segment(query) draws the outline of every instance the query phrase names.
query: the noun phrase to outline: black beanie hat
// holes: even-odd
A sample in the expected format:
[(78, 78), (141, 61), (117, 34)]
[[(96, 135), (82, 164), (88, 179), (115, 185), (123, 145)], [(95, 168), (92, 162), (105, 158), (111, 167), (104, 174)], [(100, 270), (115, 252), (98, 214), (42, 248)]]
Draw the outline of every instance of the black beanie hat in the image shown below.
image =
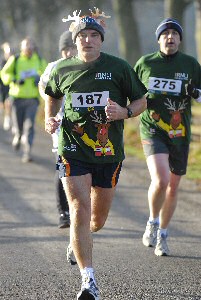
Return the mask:
[(72, 36), (71, 32), (67, 31), (66, 31), (62, 33), (59, 40), (59, 50), (60, 52), (65, 49), (69, 47), (74, 47), (75, 45), (73, 43)]
[(100, 33), (102, 41), (104, 41), (104, 36), (105, 32), (102, 26), (97, 22), (95, 18), (88, 16), (84, 16), (84, 17), (80, 19), (79, 24), (73, 29), (72, 34), (72, 38), (74, 43), (75, 43), (77, 35), (79, 34), (79, 32), (85, 29), (91, 29), (95, 30)]
[(168, 19), (165, 19), (161, 22), (157, 28), (155, 34), (158, 41), (162, 32), (168, 29), (174, 29), (178, 32), (180, 36), (180, 40), (182, 40), (182, 36), (183, 30), (181, 26), (178, 22), (177, 20), (170, 18), (166, 18)]

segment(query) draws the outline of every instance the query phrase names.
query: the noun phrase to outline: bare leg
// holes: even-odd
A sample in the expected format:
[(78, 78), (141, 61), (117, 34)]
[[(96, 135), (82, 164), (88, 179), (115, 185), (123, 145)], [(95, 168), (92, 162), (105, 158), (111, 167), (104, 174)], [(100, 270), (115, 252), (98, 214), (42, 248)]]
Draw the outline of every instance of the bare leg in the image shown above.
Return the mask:
[(150, 217), (155, 218), (157, 218), (165, 200), (166, 194), (166, 190), (169, 183), (170, 178), (169, 165), (168, 158), (168, 154), (154, 154), (156, 155), (152, 155), (147, 158), (147, 164), (149, 171), (151, 179), (151, 183), (148, 192), (148, 200), (150, 213)]
[(91, 194), (91, 204), (92, 208), (91, 215), (91, 219), (90, 228), (92, 232), (95, 232), (101, 229), (104, 225), (108, 216), (108, 215), (115, 192), (115, 188), (108, 188), (92, 187)]
[(170, 180), (169, 184), (166, 191), (166, 196), (165, 201), (160, 212), (160, 227), (165, 229), (166, 228), (167, 228), (172, 217), (176, 208), (177, 202), (178, 187), (181, 179), (181, 176), (171, 173)]
[(92, 239), (91, 232), (97, 231), (102, 228), (107, 218), (114, 194), (116, 188), (107, 188), (91, 187), (91, 174), (86, 174), (88, 175), (62, 178), (62, 180), (67, 196), (69, 203), (71, 220), (70, 233), (70, 243), (73, 249), (78, 265), (80, 269), (84, 269), (86, 267), (92, 267)]
[(11, 127), (11, 102), (8, 97), (7, 99), (6, 97), (4, 104), (4, 121), (3, 126), (4, 130), (9, 130)]
[(11, 117), (11, 101), (8, 97), (5, 101), (4, 106), (5, 111), (5, 115)]
[(91, 174), (86, 174), (88, 175), (68, 177), (62, 178), (62, 182), (69, 202), (70, 214), (71, 221), (70, 232), (70, 243), (73, 249), (78, 265), (80, 269), (84, 269), (86, 267), (92, 267), (92, 239), (90, 230), (91, 208), (90, 198), (91, 188)]

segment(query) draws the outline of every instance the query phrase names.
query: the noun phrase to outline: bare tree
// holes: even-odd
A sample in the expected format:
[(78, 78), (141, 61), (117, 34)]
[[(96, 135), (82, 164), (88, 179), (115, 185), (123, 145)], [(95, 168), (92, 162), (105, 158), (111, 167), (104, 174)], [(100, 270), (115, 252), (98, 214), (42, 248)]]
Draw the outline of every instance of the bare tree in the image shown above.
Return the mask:
[(176, 19), (180, 22), (181, 25), (183, 25), (183, 16), (187, 6), (194, 1), (192, 0), (164, 0), (164, 13), (165, 17), (172, 17)]
[(201, 64), (201, 0), (195, 0), (195, 11), (196, 19), (195, 17), (196, 22), (196, 26), (195, 35), (196, 42), (197, 54), (198, 60)]
[(1, 33), (1, 37), (3, 41), (7, 40), (8, 41), (12, 40), (17, 41), (20, 39), (21, 34), (25, 34), (26, 28), (25, 24), (27, 21), (29, 17), (28, 13), (28, 9), (29, 5), (28, 5), (26, 0), (20, 0), (20, 6), (18, 0), (8, 0), (0, 3), (1, 5), (0, 15)]
[[(171, 17), (177, 20), (181, 25), (183, 28), (184, 20), (184, 15), (186, 8), (193, 0), (176, 0), (178, 1), (172, 0), (164, 0), (164, 14), (166, 18)], [(181, 50), (183, 50), (183, 45), (185, 44), (181, 44), (180, 47)]]
[(118, 28), (119, 33), (118, 37), (119, 43), (119, 47), (120, 55), (133, 65), (134, 62), (139, 58), (141, 54), (139, 40), (138, 28), (133, 11), (133, 0), (113, 0), (112, 2)]

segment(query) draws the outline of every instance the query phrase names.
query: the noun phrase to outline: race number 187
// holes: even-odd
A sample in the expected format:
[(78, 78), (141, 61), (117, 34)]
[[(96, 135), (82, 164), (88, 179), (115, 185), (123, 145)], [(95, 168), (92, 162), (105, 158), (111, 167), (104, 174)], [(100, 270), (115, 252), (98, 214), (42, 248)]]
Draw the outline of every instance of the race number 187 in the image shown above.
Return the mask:
[(104, 91), (102, 92), (84, 93), (73, 93), (72, 96), (72, 106), (75, 108), (84, 108), (91, 107), (106, 106), (107, 104), (107, 98), (109, 98), (109, 91)]

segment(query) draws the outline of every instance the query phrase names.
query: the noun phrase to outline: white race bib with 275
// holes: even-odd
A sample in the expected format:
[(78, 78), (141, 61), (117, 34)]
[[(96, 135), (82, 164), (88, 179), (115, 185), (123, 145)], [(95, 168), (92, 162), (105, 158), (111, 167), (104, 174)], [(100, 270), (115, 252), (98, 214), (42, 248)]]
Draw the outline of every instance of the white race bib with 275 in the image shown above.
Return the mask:
[(107, 98), (109, 98), (109, 91), (104, 91), (100, 92), (84, 93), (72, 93), (72, 103), (73, 109), (74, 111), (85, 110), (87, 109), (88, 110), (95, 108), (97, 108), (95, 109), (101, 108), (101, 109), (107, 105)]
[(148, 91), (151, 93), (164, 94), (176, 95), (180, 95), (181, 91), (182, 81), (180, 80), (169, 79), (163, 78), (153, 77), (149, 77)]

